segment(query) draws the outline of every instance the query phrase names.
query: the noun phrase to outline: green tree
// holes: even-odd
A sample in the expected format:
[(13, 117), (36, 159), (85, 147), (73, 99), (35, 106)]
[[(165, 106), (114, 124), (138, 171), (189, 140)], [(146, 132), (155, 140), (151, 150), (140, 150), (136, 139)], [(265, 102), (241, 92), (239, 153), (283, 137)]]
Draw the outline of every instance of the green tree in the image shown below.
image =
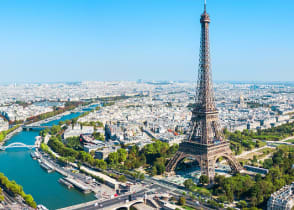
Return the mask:
[(122, 182), (126, 182), (127, 180), (125, 176), (124, 175), (120, 175), (122, 176), (119, 176), (118, 181)]
[(207, 184), (209, 181), (209, 179), (207, 175), (201, 175), (199, 179), (199, 183), (203, 184)]
[(94, 162), (94, 166), (95, 166), (103, 170), (105, 170), (107, 167), (107, 163), (103, 160), (95, 159)]
[[(19, 195), (24, 198), (25, 202), (29, 205), (34, 208), (36, 208), (36, 204), (33, 199), (31, 195), (26, 195), (23, 190), (23, 188), (14, 181), (10, 181), (3, 173), (0, 173), (0, 185), (1, 185), (8, 191), (15, 196), (18, 195)], [(0, 194), (0, 198), (1, 200), (1, 196)]]
[(157, 169), (154, 165), (151, 170), (151, 175), (153, 176), (157, 175)]
[(119, 159), (118, 158), (118, 153), (117, 152), (113, 152), (109, 154), (108, 159), (108, 163), (111, 164), (117, 164)]
[(65, 140), (65, 142), (66, 146), (72, 148), (76, 150), (83, 150), (83, 147), (80, 141), (80, 139), (77, 135), (76, 137), (70, 137)]
[(179, 204), (183, 206), (186, 204), (186, 198), (182, 196), (179, 198)]
[(4, 201), (5, 198), (3, 194), (2, 188), (0, 188), (0, 201)]
[(141, 180), (144, 180), (145, 179), (145, 175), (142, 173), (140, 173), (138, 178)]
[(55, 135), (61, 131), (61, 126), (59, 125), (54, 125), (52, 126), (50, 131), (51, 135)]
[(196, 186), (196, 185), (193, 181), (192, 179), (186, 179), (184, 182), (184, 184), (185, 188), (192, 191)]
[(266, 159), (265, 161), (264, 159), (263, 166), (264, 168), (269, 169), (273, 166), (273, 160), (271, 159)]
[(246, 208), (247, 206), (247, 202), (243, 200), (242, 200), (237, 203), (237, 207), (241, 208), (242, 209)]
[(223, 203), (229, 200), (228, 199), (225, 195), (224, 195), (222, 195), (217, 198), (217, 199), (219, 203)]
[(33, 198), (30, 194), (26, 195), (24, 197), (25, 202), (30, 206), (34, 208), (38, 207), (37, 206), (37, 205)]
[(121, 148), (117, 150), (118, 156), (118, 161), (119, 163), (124, 162), (127, 158), (127, 151), (125, 149)]

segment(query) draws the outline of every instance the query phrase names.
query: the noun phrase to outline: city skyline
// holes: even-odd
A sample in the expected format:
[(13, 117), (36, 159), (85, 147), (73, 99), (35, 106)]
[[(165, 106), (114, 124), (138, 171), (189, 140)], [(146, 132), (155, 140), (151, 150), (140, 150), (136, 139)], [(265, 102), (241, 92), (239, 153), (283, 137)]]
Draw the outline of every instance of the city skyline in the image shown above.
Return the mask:
[[(95, 80), (99, 81), (126, 80), (186, 80), (195, 81), (197, 77), (199, 40), (200, 33), (198, 15), (203, 7), (203, 1), (180, 1), (176, 0), (164, 1), (143, 1), (139, 3), (133, 0), (119, 1), (90, 1), (85, 2), (47, 1), (39, 2), (31, 0), (25, 2), (2, 2), (1, 11), (2, 28), (3, 32), (0, 36), (2, 47), (0, 53), (2, 60), (0, 71), (2, 76), (0, 83), (39, 82), (62, 82)], [(294, 46), (292, 39), (294, 31), (292, 25), (294, 3), (287, 0), (282, 4), (276, 1), (238, 1), (226, 0), (221, 2), (210, 0), (208, 4), (209, 12), (213, 17), (214, 21), (211, 25), (212, 37), (212, 58), (213, 79), (217, 81), (293, 81), (294, 71), (291, 57)], [(186, 76), (195, 74), (194, 78)]]

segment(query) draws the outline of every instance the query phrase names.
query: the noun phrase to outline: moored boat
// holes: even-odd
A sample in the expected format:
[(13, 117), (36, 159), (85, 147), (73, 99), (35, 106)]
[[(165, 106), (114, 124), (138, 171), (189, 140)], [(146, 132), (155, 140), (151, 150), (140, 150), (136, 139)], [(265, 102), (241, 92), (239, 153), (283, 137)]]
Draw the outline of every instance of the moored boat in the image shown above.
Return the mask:
[(61, 178), (57, 181), (60, 183), (66, 186), (67, 186), (68, 189), (73, 188), (73, 185), (64, 179), (62, 178)]

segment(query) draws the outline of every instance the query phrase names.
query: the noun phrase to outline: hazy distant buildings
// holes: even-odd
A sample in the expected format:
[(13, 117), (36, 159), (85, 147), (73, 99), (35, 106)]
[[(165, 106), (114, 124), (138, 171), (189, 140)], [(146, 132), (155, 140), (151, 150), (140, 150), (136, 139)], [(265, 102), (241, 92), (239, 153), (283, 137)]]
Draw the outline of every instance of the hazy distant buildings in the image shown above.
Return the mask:
[[(179, 139), (184, 138), (188, 130), (195, 93), (195, 84), (187, 82), (170, 82), (166, 83), (141, 81), (137, 82), (127, 81), (118, 81), (114, 82), (89, 82), (71, 83), (4, 85), (0, 87), (0, 113), (11, 121), (20, 120), (24, 121), (33, 116), (47, 112), (52, 111), (54, 106), (63, 106), (66, 101), (86, 100), (88, 99), (119, 96), (132, 96), (123, 100), (116, 101), (114, 105), (110, 107), (104, 107), (100, 110), (94, 112), (80, 119), (79, 122), (90, 122), (99, 121), (104, 124), (109, 124), (107, 131), (111, 139), (127, 143), (136, 143), (149, 141), (151, 137), (141, 130), (143, 128), (151, 132), (154, 137), (170, 143), (177, 142)], [(232, 132), (237, 130), (241, 131), (247, 129), (255, 131), (257, 129), (264, 129), (290, 122), (294, 113), (294, 86), (287, 84), (261, 84), (215, 83), (215, 95), (217, 108), (220, 114), (219, 115), (221, 127), (226, 128)], [(65, 135), (70, 136), (76, 135), (82, 132), (77, 130), (73, 131), (68, 130)], [(98, 128), (100, 133), (104, 133), (104, 128)], [(21, 105), (23, 101), (27, 104), (25, 106)], [(132, 97), (137, 95), (141, 97)]]
[(53, 107), (49, 106), (41, 106), (35, 105), (33, 104), (24, 106), (16, 104), (13, 104), (9, 106), (4, 106), (0, 107), (0, 113), (7, 119), (11, 121), (24, 121), (31, 117), (39, 115), (44, 113), (53, 111)]

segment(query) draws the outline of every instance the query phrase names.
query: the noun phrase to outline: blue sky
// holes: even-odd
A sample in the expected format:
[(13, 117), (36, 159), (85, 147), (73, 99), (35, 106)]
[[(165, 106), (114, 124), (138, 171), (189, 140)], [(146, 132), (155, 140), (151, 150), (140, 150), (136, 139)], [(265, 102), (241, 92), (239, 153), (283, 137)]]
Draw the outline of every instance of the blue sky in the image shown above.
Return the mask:
[[(203, 8), (203, 0), (41, 0), (0, 0), (0, 82), (45, 82), (95, 80), (192, 80), (197, 79), (200, 27), (199, 18)], [(208, 11), (211, 16), (211, 44), (213, 76), (214, 80), (263, 81), (294, 81), (294, 0), (208, 0)]]

